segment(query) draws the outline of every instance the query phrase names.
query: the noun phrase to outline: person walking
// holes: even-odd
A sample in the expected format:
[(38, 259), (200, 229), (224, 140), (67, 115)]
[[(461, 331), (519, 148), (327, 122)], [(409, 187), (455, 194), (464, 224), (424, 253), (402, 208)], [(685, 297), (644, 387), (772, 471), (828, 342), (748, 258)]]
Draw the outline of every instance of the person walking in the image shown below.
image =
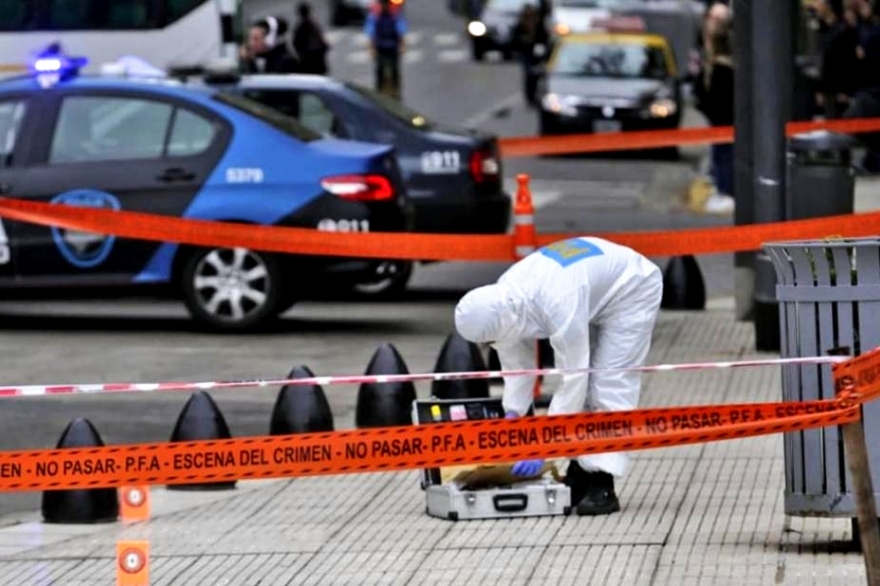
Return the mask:
[(301, 63), (301, 72), (311, 74), (326, 75), (329, 70), (326, 57), (329, 50), (329, 46), (320, 27), (312, 16), (311, 5), (307, 2), (301, 2), (298, 7), (299, 21), (295, 29), (293, 39), (293, 46)]
[(522, 69), (524, 97), (527, 105), (536, 107), (536, 95), (539, 77), (539, 68), (545, 59), (549, 48), (549, 36), (538, 9), (533, 4), (526, 4), (521, 11), (520, 17), (512, 33), (513, 43), (519, 58)]
[[(731, 36), (729, 31), (723, 29), (716, 32), (708, 39), (710, 60), (705, 63), (702, 70), (695, 80), (694, 91), (697, 107), (704, 115), (711, 126), (732, 126), (734, 122), (734, 65), (732, 57)], [(733, 144), (714, 144), (710, 146), (712, 175), (716, 192), (707, 200), (706, 209), (710, 212), (730, 212), (735, 208)]]
[(378, 11), (369, 13), (365, 25), (364, 30), (370, 42), (375, 64), (375, 86), (377, 91), (400, 100), (402, 92), (401, 88), (400, 59), (405, 49), (406, 23), (402, 14), (393, 12), (390, 0), (380, 0)]
[[(535, 369), (536, 365), (536, 344), (538, 339), (549, 339), (557, 369), (619, 369), (611, 372), (565, 374), (549, 405), (548, 415), (584, 412), (607, 412), (636, 409), (639, 401), (641, 373), (621, 368), (642, 366), (649, 352), (653, 329), (660, 307), (663, 286), (661, 272), (655, 264), (632, 249), (595, 237), (578, 237), (554, 243), (540, 249), (511, 266), (496, 283), (469, 291), (455, 307), (455, 328), (466, 339), (477, 344), (489, 344), (496, 350), (503, 370)], [(577, 457), (569, 462), (565, 481), (571, 491), (571, 502), (578, 515), (605, 515), (621, 510), (613, 479), (627, 474), (628, 454), (617, 452)], [(508, 418), (525, 416), (532, 406), (535, 376), (505, 377), (502, 404)], [(543, 467), (543, 459), (518, 462), (510, 469), (516, 476), (535, 476)]]

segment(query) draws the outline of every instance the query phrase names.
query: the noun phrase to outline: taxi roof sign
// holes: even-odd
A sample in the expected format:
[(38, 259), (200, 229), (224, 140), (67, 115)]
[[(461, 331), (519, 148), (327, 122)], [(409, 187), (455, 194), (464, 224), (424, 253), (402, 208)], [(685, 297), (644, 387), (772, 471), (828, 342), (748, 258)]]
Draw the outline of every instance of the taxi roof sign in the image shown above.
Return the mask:
[(597, 18), (592, 21), (592, 27), (597, 30), (612, 32), (646, 32), (647, 26), (643, 18), (639, 16), (611, 16), (606, 18)]

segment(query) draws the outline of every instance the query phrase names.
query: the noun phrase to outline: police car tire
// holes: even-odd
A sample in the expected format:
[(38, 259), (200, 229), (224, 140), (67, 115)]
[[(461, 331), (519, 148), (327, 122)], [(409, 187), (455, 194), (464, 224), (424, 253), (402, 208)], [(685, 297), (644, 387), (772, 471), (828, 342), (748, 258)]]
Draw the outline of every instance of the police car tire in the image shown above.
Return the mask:
[(238, 331), (251, 330), (266, 325), (268, 321), (278, 316), (279, 305), (281, 301), (282, 273), (278, 261), (274, 256), (261, 252), (248, 250), (249, 254), (258, 258), (266, 266), (269, 284), (265, 292), (266, 298), (262, 306), (257, 310), (237, 322), (219, 318), (205, 308), (195, 288), (196, 271), (201, 261), (207, 256), (213, 252), (226, 249), (211, 248), (194, 250), (187, 258), (184, 264), (181, 276), (181, 287), (185, 304), (192, 317), (200, 323), (214, 330), (227, 331)]

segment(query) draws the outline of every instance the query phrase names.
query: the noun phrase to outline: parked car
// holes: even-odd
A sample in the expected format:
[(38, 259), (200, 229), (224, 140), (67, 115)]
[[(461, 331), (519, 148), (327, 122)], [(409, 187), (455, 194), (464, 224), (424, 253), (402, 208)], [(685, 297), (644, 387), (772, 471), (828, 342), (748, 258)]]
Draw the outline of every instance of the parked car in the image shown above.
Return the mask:
[[(197, 82), (211, 84), (227, 93), (240, 95), (297, 119), (304, 126), (315, 132), (342, 139), (393, 145), (413, 212), (412, 228), (415, 232), (438, 233), (505, 233), (509, 225), (512, 203), (503, 186), (503, 170), (497, 137), (486, 133), (450, 127), (432, 122), (424, 115), (408, 108), (396, 100), (358, 85), (322, 76), (300, 75), (213, 76), (209, 73)], [(402, 261), (386, 265), (386, 280), (357, 289), (378, 294), (394, 294), (404, 290), (413, 270), (413, 262)]]
[(367, 15), (374, 0), (332, 0), (330, 10), (330, 22), (331, 26), (345, 26), (354, 23), (363, 22)]
[[(59, 204), (98, 207), (195, 219), (310, 228), (350, 225), (363, 232), (400, 232), (408, 228), (406, 189), (393, 147), (323, 136), (285, 115), (236, 93), (213, 87), (192, 87), (174, 80), (145, 77), (80, 77), (76, 66), (64, 58), (52, 57), (38, 61), (38, 73), (0, 82), (0, 129), (2, 156), (0, 183), (4, 196)], [(217, 330), (242, 330), (260, 326), (289, 308), (313, 287), (334, 283), (347, 287), (379, 279), (385, 262), (369, 259), (273, 254), (230, 246), (205, 248), (100, 235), (2, 219), (0, 233), (0, 286), (7, 297), (36, 290), (64, 296), (73, 288), (103, 293), (109, 288), (140, 293), (146, 286), (181, 297), (195, 319)]]
[(500, 51), (504, 59), (509, 60), (514, 56), (513, 32), (524, 6), (529, 4), (537, 6), (539, 0), (488, 0), (480, 11), (478, 17), (468, 23), (467, 29), (471, 44), (473, 60), (482, 61), (486, 53), (490, 51)]

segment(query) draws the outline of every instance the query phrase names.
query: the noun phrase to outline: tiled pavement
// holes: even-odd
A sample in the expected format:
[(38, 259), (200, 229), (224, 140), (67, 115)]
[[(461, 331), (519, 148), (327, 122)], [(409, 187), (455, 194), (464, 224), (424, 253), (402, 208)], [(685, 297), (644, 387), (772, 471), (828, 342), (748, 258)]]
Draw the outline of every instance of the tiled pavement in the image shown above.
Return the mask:
[[(0, 531), (0, 584), (13, 586), (114, 584), (115, 543), (121, 539), (149, 539), (151, 546), (151, 584), (243, 585), (324, 584), (529, 584), (649, 585), (856, 584), (865, 582), (862, 557), (849, 549), (850, 520), (786, 518), (783, 511), (784, 459), (779, 435), (637, 453), (631, 475), (617, 484), (624, 511), (603, 518), (553, 517), (451, 523), (427, 517), (417, 472), (246, 482), (231, 491), (204, 494), (154, 489), (151, 521), (134, 525), (50, 526), (25, 516)], [(768, 357), (753, 352), (752, 324), (735, 322), (729, 309), (721, 308), (698, 313), (663, 312), (657, 326), (650, 363)], [(648, 406), (779, 400), (779, 369), (763, 368), (646, 374), (642, 404)], [(339, 421), (336, 428), (351, 427), (352, 421)]]

